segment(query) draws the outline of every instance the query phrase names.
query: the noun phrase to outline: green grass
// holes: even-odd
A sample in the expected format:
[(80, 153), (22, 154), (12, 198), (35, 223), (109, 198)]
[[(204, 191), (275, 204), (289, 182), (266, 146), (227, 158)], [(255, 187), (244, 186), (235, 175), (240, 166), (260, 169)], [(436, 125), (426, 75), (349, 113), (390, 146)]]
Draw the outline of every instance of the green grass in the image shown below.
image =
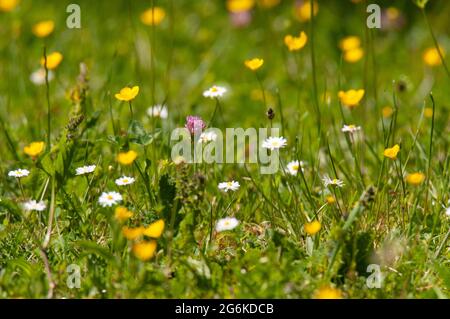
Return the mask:
[[(0, 259), (0, 298), (312, 298), (320, 287), (331, 286), (340, 290), (344, 298), (449, 298), (450, 279), (449, 218), (444, 212), (450, 205), (449, 185), (450, 79), (443, 64), (432, 68), (423, 64), (422, 53), (436, 42), (450, 53), (448, 22), (450, 7), (448, 1), (430, 0), (425, 10), (433, 35), (421, 10), (409, 0), (395, 2), (406, 23), (398, 30), (366, 29), (366, 6), (348, 1), (321, 1), (313, 24), (296, 20), (293, 1), (285, 0), (271, 9), (253, 8), (251, 24), (241, 28), (233, 27), (224, 1), (163, 0), (142, 2), (120, 1), (80, 1), (82, 29), (69, 29), (65, 26), (67, 1), (23, 1), (12, 12), (0, 12)], [(170, 133), (174, 128), (184, 126), (186, 115), (198, 115), (209, 122), (215, 111), (216, 101), (203, 98), (202, 92), (214, 84), (228, 87), (213, 120), (216, 127), (280, 127), (289, 144), (279, 152), (283, 166), (295, 159), (307, 162), (303, 173), (292, 176), (280, 171), (273, 175), (261, 175), (256, 164), (175, 164), (171, 159)], [(142, 262), (131, 251), (132, 242), (123, 237), (120, 224), (114, 217), (114, 208), (103, 208), (97, 203), (102, 191), (119, 191), (124, 197), (122, 204), (135, 214), (125, 225), (132, 227), (149, 224), (161, 218), (166, 222), (163, 234), (157, 241), (157, 253), (151, 260)], [(38, 67), (43, 52), (59, 51), (65, 56), (48, 85), (35, 86), (28, 78)], [(365, 56), (355, 64), (343, 61), (338, 42), (347, 35), (359, 35)], [(153, 3), (164, 8), (167, 16), (159, 26), (144, 26), (138, 16)], [(350, 111), (339, 103), (338, 90), (366, 89), (361, 104)], [(140, 93), (133, 102), (134, 122), (127, 103), (117, 101), (113, 95), (126, 85), (139, 85)], [(285, 34), (297, 35), (304, 29), (309, 41), (299, 52), (289, 52), (283, 42)], [(379, 264), (385, 278), (381, 288), (369, 289), (366, 284), (368, 264)], [(34, 23), (48, 18), (55, 21), (55, 31), (45, 39), (35, 37), (30, 31)], [(213, 230), (217, 219), (233, 215), (241, 222), (236, 229), (218, 233)], [(33, 161), (22, 149), (32, 141), (46, 141), (46, 151)], [(81, 268), (81, 288), (69, 289), (67, 267), (73, 263)], [(115, 160), (118, 153), (131, 148), (139, 154), (133, 166), (122, 166)], [(43, 198), (48, 208), (41, 212), (26, 212), (21, 205), (25, 200)], [(153, 104), (167, 104), (169, 119), (150, 118), (145, 111)], [(265, 64), (254, 74), (244, 66), (244, 59), (262, 57)], [(320, 221), (322, 229), (311, 238), (304, 232), (304, 223), (314, 219)], [(237, 192), (220, 192), (218, 182), (237, 180), (241, 186)], [(406, 174), (422, 171), (426, 179), (416, 187), (405, 182)], [(342, 188), (325, 188), (321, 179), (325, 175), (345, 181)], [(383, 157), (384, 149), (395, 144), (402, 146), (396, 161)], [(30, 175), (19, 182), (7, 173), (16, 168), (30, 169)], [(343, 124), (357, 124), (363, 129), (352, 137), (341, 132)], [(95, 174), (75, 176), (76, 167), (97, 164)], [(123, 175), (137, 178), (132, 186), (118, 187), (113, 181)], [(395, 112), (386, 119), (381, 115), (384, 106), (391, 106)], [(270, 106), (276, 114), (271, 122), (265, 114)], [(81, 61), (87, 66), (88, 72), (79, 78)], [(336, 197), (337, 203), (327, 203), (326, 196)], [(391, 1), (378, 1), (384, 10)], [(49, 114), (52, 134), (48, 137)]]

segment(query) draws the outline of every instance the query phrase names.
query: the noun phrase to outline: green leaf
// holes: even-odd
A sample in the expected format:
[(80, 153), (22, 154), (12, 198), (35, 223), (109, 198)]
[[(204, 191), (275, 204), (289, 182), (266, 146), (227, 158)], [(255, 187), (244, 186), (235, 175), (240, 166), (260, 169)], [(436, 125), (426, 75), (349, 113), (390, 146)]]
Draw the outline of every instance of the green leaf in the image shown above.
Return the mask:
[(82, 241), (77, 241), (75, 244), (84, 250), (83, 252), (88, 254), (91, 253), (103, 258), (109, 261), (115, 262), (115, 258), (113, 254), (106, 248), (101, 246), (96, 243), (91, 241), (81, 240)]

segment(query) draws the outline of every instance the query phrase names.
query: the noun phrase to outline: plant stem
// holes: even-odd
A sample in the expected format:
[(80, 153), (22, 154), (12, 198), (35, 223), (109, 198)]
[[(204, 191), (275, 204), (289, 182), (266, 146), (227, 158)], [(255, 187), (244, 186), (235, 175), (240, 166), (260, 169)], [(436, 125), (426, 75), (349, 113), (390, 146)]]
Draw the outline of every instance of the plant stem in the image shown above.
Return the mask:
[(134, 120), (134, 115), (132, 105), (131, 99), (129, 102), (129, 107), (132, 120)]
[(50, 95), (50, 91), (48, 75), (47, 59), (46, 48), (45, 45), (43, 50), (44, 60), (45, 78), (46, 90), (47, 110), (47, 144), (49, 148), (50, 150), (51, 148), (51, 114)]
[(435, 116), (435, 102), (432, 93), (430, 93), (430, 98), (432, 102), (432, 112), (433, 112), (432, 116), (432, 120), (430, 134), (429, 152), (428, 157), (428, 163), (426, 180), (427, 190), (425, 196), (425, 209), (427, 209), (428, 205), (428, 201), (430, 184), (431, 164), (432, 158), (432, 154), (433, 136), (434, 132)]
[(438, 43), (428, 19), (425, 10), (425, 8), (422, 8), (421, 10), (423, 14), (425, 20), (431, 36), (433, 40), (435, 47), (438, 52), (440, 58), (442, 62), (442, 64), (445, 70), (448, 77), (450, 78), (450, 72), (447, 66), (440, 48)]
[(321, 116), (318, 98), (317, 80), (316, 75), (316, 63), (315, 59), (314, 40), (314, 1), (310, 0), (310, 14), (311, 18), (310, 23), (310, 37), (311, 59), (312, 70), (313, 84), (313, 97), (314, 103), (316, 110), (318, 131), (320, 134), (321, 128)]

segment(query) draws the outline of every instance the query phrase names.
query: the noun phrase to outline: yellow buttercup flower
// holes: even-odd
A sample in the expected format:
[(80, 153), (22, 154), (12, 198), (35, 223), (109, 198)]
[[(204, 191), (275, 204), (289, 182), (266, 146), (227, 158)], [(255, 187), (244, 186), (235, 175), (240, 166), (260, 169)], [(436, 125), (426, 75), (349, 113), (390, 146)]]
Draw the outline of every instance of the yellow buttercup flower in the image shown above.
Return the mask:
[[(59, 52), (52, 52), (51, 54), (47, 55), (47, 59), (46, 63), (47, 65), (47, 69), (51, 70), (56, 68), (61, 62), (63, 58), (63, 55)], [(45, 66), (45, 59), (46, 58), (42, 57), (40, 62), (42, 66)]]
[(327, 203), (330, 204), (334, 204), (336, 201), (335, 197), (330, 195), (329, 196), (325, 196), (327, 197), (325, 198)]
[(132, 228), (125, 226), (122, 229), (122, 233), (124, 237), (125, 237), (129, 240), (133, 240), (137, 239), (142, 236), (144, 231), (144, 227), (140, 226), (141, 227)]
[(430, 107), (426, 107), (424, 110), (424, 116), (427, 118), (432, 118), (433, 114), (433, 109)]
[(140, 17), (142, 23), (149, 26), (154, 25), (158, 25), (164, 20), (166, 13), (164, 9), (160, 7), (153, 7), (155, 8), (150, 8), (143, 12)]
[(245, 66), (251, 70), (254, 71), (258, 69), (263, 65), (264, 61), (263, 59), (258, 58), (254, 58), (245, 61)]
[(24, 153), (33, 158), (35, 158), (41, 154), (44, 150), (45, 146), (45, 143), (43, 142), (33, 142), (26, 146), (24, 148)]
[[(296, 12), (295, 12), (297, 19), (301, 22), (305, 22), (310, 20), (311, 18), (311, 7), (310, 0), (305, 0), (296, 8)], [(319, 10), (319, 6), (316, 0), (313, 3), (313, 12), (314, 16), (316, 16)]]
[(19, 3), (21, 1), (17, 0), (0, 0), (0, 11), (8, 12), (13, 10)]
[(115, 209), (115, 219), (121, 222), (125, 221), (133, 216), (133, 212), (129, 211), (126, 207), (120, 206)]
[(125, 165), (131, 165), (137, 157), (137, 152), (131, 150), (127, 152), (122, 152), (117, 155), (117, 160), (120, 164)]
[(395, 160), (397, 158), (397, 154), (398, 154), (400, 150), (400, 146), (397, 144), (390, 148), (386, 148), (383, 153), (384, 156), (391, 159)]
[(120, 92), (115, 94), (115, 98), (121, 101), (130, 101), (132, 100), (138, 95), (139, 91), (139, 86), (135, 86), (131, 88), (129, 87), (125, 87), (120, 90)]
[(363, 89), (356, 90), (352, 89), (351, 90), (345, 91), (339, 91), (338, 96), (342, 104), (350, 109), (352, 109), (357, 106), (363, 97), (365, 92)]
[(150, 237), (154, 238), (158, 238), (161, 236), (165, 226), (164, 220), (160, 219), (146, 227), (143, 232), (144, 235)]
[(392, 115), (394, 111), (392, 107), (388, 106), (384, 106), (382, 110), (382, 114), (384, 118), (388, 118)]
[(304, 229), (307, 234), (311, 236), (315, 235), (316, 233), (320, 231), (321, 227), (321, 223), (319, 221), (315, 220), (313, 221), (304, 225)]
[(395, 7), (388, 7), (386, 10), (386, 14), (389, 20), (396, 20), (400, 15), (400, 10)]
[(415, 186), (419, 185), (425, 180), (425, 176), (424, 174), (420, 172), (415, 172), (417, 173), (408, 174), (406, 177), (406, 181), (410, 184)]
[(252, 9), (255, 4), (255, 1), (253, 0), (228, 0), (226, 5), (229, 12), (235, 13), (244, 12), (249, 10)]
[[(423, 59), (426, 64), (433, 67), (442, 64), (441, 58), (438, 51), (435, 47), (430, 48), (426, 49), (423, 55)], [(439, 47), (440, 51), (443, 57), (445, 57), (445, 53), (443, 48)]]
[(357, 36), (348, 36), (344, 38), (339, 42), (339, 46), (342, 51), (347, 51), (359, 48), (361, 44), (361, 41), (359, 37)]
[(36, 24), (32, 27), (32, 31), (34, 35), (41, 38), (46, 37), (52, 33), (54, 29), (55, 24), (54, 23), (52, 20), (44, 20), (46, 21), (42, 21)]
[(306, 44), (308, 39), (306, 34), (302, 31), (299, 36), (300, 37), (295, 37), (290, 35), (286, 35), (284, 39), (284, 42), (290, 51), (296, 51), (302, 49)]
[(324, 286), (315, 291), (314, 296), (315, 299), (342, 299), (342, 292), (338, 289), (334, 288), (330, 286)]
[(157, 244), (156, 241), (152, 240), (150, 241), (144, 241), (137, 243), (133, 245), (132, 250), (134, 254), (139, 260), (143, 261), (147, 261), (153, 257), (156, 251)]
[(354, 63), (360, 60), (364, 55), (364, 50), (360, 48), (355, 48), (344, 52), (343, 58), (346, 62), (353, 63)]

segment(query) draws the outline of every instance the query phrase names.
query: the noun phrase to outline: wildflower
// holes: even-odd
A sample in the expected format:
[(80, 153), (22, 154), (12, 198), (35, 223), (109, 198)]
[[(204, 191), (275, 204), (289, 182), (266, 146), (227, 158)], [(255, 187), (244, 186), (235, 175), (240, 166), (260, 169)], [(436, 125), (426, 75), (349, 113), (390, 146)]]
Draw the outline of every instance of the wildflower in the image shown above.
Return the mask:
[(95, 171), (96, 167), (96, 165), (87, 165), (89, 166), (84, 166), (77, 168), (76, 169), (76, 175), (82, 175), (91, 173)]
[(24, 153), (34, 159), (38, 157), (44, 150), (45, 146), (45, 143), (43, 142), (33, 142), (29, 144), (30, 145), (24, 147)]
[(339, 44), (340, 49), (345, 52), (359, 48), (361, 44), (361, 41), (359, 37), (355, 36), (347, 36), (340, 41)]
[(147, 114), (151, 117), (158, 117), (162, 119), (166, 119), (168, 116), (168, 111), (166, 106), (164, 105), (156, 105), (149, 108), (148, 107)]
[(222, 182), (218, 184), (218, 188), (223, 191), (226, 192), (227, 192), (230, 190), (234, 191), (238, 190), (240, 186), (239, 182), (233, 181), (229, 181), (227, 182)]
[(342, 292), (338, 289), (334, 288), (330, 286), (324, 286), (315, 291), (314, 296), (315, 299), (342, 299)]
[(10, 171), (8, 174), (9, 177), (12, 177), (19, 178), (28, 176), (30, 172), (26, 169), (18, 169), (16, 170)]
[(137, 239), (142, 236), (145, 229), (143, 226), (132, 228), (125, 226), (122, 228), (122, 232), (123, 236), (129, 240), (133, 240)]
[(388, 118), (392, 115), (394, 111), (392, 107), (388, 106), (384, 106), (386, 107), (383, 107), (382, 111), (382, 115), (384, 118)]
[(333, 205), (336, 201), (335, 197), (330, 195), (328, 197), (327, 195), (325, 199), (327, 203), (331, 205), (332, 203)]
[(284, 38), (284, 42), (286, 46), (287, 46), (289, 51), (297, 51), (301, 49), (306, 45), (308, 38), (305, 32), (302, 31), (299, 36), (300, 37), (295, 37), (290, 35), (286, 35)]
[(123, 199), (121, 194), (113, 191), (111, 192), (103, 192), (100, 197), (99, 200), (99, 204), (103, 207), (110, 207), (117, 204), (119, 202)]
[(211, 131), (212, 132), (205, 132), (201, 133), (200, 137), (199, 138), (198, 143), (207, 143), (211, 141), (215, 141), (217, 138), (217, 134), (215, 132)]
[(28, 211), (44, 211), (46, 208), (46, 204), (42, 201), (31, 200), (29, 201), (24, 203), (23, 205), (25, 210)]
[(362, 129), (361, 128), (360, 126), (356, 126), (352, 124), (350, 125), (344, 125), (342, 129), (340, 130), (343, 132), (354, 133)]
[(328, 185), (339, 187), (343, 187), (345, 185), (343, 181), (339, 179), (336, 178), (332, 179), (328, 176), (326, 176), (323, 178), (323, 182), (325, 186), (326, 187), (330, 186)]
[(158, 238), (162, 235), (165, 225), (165, 223), (163, 219), (161, 219), (154, 222), (144, 229), (142, 233), (146, 236), (149, 237), (154, 238)]
[(340, 41), (339, 46), (340, 48), (343, 52), (343, 57), (345, 61), (352, 63), (354, 63), (358, 61), (362, 58), (364, 54), (364, 50), (360, 47), (361, 43), (361, 41), (359, 37), (355, 36), (347, 36)]
[[(296, 15), (297, 19), (301, 22), (306, 22), (310, 20), (311, 18), (311, 5), (310, 0), (306, 0), (299, 3), (301, 4), (296, 8)], [(318, 12), (319, 8), (317, 1), (313, 1), (313, 15), (316, 16)]]
[(47, 68), (48, 70), (52, 70), (58, 67), (58, 66), (61, 62), (63, 59), (63, 55), (59, 52), (53, 52), (49, 54), (45, 57), (42, 57), (40, 62), (42, 66)]
[(226, 5), (229, 12), (234, 13), (238, 13), (248, 11), (253, 8), (255, 4), (255, 0), (227, 0), (227, 4)]
[(232, 217), (227, 217), (218, 220), (215, 228), (217, 232), (220, 232), (234, 229), (235, 228), (239, 225), (239, 221), (236, 218)]
[(255, 58), (247, 60), (244, 62), (246, 67), (253, 71), (255, 71), (258, 69), (263, 65), (264, 61), (263, 59), (258, 58)]
[(52, 20), (44, 20), (46, 21), (42, 21), (36, 24), (32, 27), (32, 31), (34, 35), (40, 38), (42, 38), (46, 37), (52, 33), (54, 29), (55, 24), (54, 23)]
[(357, 106), (358, 106), (360, 102), (364, 95), (365, 91), (362, 89), (357, 90), (351, 89), (352, 90), (344, 91), (339, 91), (338, 96), (342, 104), (350, 109), (352, 109)]
[(346, 62), (353, 63), (354, 63), (360, 60), (364, 55), (364, 50), (361, 48), (356, 48), (344, 52), (343, 58)]
[(120, 186), (124, 186), (132, 184), (135, 182), (135, 178), (131, 177), (124, 176), (115, 180), (116, 185)]
[[(46, 74), (45, 73), (45, 69), (41, 67), (32, 73), (31, 73), (30, 77), (30, 81), (36, 85), (41, 85), (45, 84), (45, 78)], [(48, 81), (50, 82), (54, 77), (54, 73), (50, 70), (48, 70)]]
[(226, 88), (214, 85), (214, 86), (203, 92), (203, 96), (206, 97), (213, 98), (222, 97), (225, 92), (226, 94)]
[(127, 102), (132, 100), (138, 95), (139, 91), (139, 86), (133, 86), (132, 88), (128, 87), (125, 87), (120, 90), (120, 92), (115, 94), (115, 98), (121, 101), (127, 101)]
[(406, 181), (410, 184), (415, 186), (419, 185), (425, 180), (425, 176), (424, 174), (420, 172), (415, 172), (417, 173), (408, 174), (406, 177)]
[(266, 139), (265, 139), (262, 144), (262, 147), (265, 148), (272, 150), (272, 151), (275, 150), (285, 147), (287, 144), (287, 140), (283, 137), (270, 137)]
[(134, 254), (139, 260), (143, 261), (147, 261), (151, 259), (154, 255), (156, 250), (157, 244), (155, 240), (150, 240), (152, 241), (144, 241), (137, 243), (133, 244), (132, 250)]
[(202, 117), (194, 116), (189, 116), (186, 118), (186, 122), (185, 126), (191, 134), (194, 134), (202, 131), (206, 126), (206, 125), (202, 119), (200, 118)]
[(133, 216), (133, 212), (129, 211), (126, 207), (120, 206), (115, 209), (115, 213), (114, 215), (115, 219), (121, 222), (125, 221)]
[(0, 0), (0, 11), (6, 12), (10, 12), (11, 11), (19, 4), (20, 0)]
[(141, 14), (140, 19), (142, 23), (149, 26), (154, 25), (158, 25), (164, 20), (166, 13), (164, 9), (160, 7), (154, 7), (148, 9)]
[(292, 161), (287, 164), (287, 172), (291, 175), (297, 175), (298, 172), (300, 168), (301, 168), (303, 172), (303, 162), (296, 160), (294, 161)]
[(315, 235), (316, 233), (320, 231), (321, 227), (321, 223), (319, 221), (315, 220), (314, 221), (307, 223), (304, 225), (304, 229), (307, 234), (311, 236)]
[(400, 146), (397, 144), (390, 148), (386, 148), (383, 153), (384, 156), (391, 159), (395, 160), (397, 157), (398, 152), (399, 154)]
[(448, 217), (450, 217), (450, 206), (448, 207), (447, 207), (445, 212)]
[(117, 160), (120, 164), (125, 165), (130, 165), (134, 162), (137, 157), (138, 153), (132, 150), (127, 151), (129, 152), (122, 152), (117, 155)]
[(429, 107), (428, 107), (424, 109), (424, 116), (427, 118), (432, 118), (433, 116), (433, 109)]
[[(429, 66), (433, 67), (442, 64), (441, 58), (438, 51), (435, 47), (433, 47), (425, 50), (423, 57), (424, 62)], [(443, 48), (439, 47), (440, 52), (444, 58), (445, 52)]]

